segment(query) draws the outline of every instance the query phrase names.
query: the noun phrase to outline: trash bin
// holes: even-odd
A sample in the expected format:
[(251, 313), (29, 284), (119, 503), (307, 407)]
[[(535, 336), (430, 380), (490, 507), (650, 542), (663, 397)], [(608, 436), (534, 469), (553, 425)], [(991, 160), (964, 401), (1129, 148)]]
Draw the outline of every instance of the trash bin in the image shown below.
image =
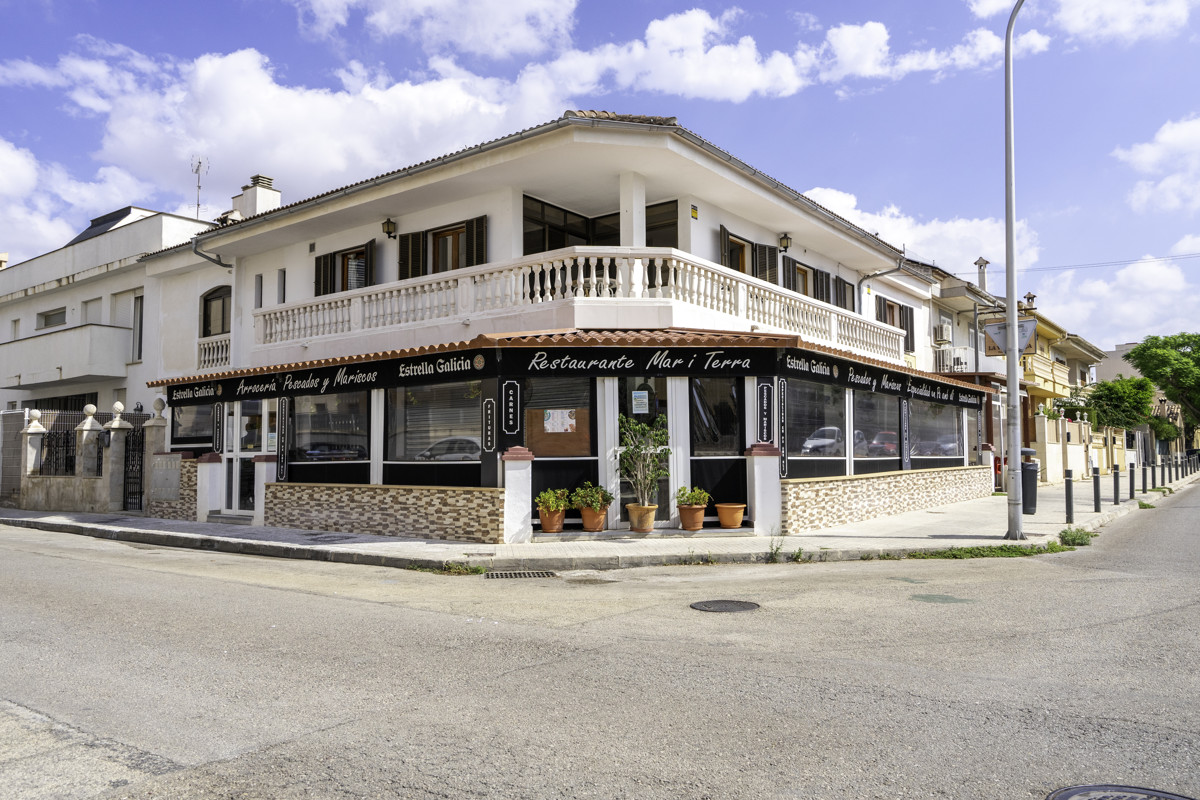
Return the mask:
[(1036, 459), (1030, 457), (1036, 453), (1036, 450), (1029, 448), (1021, 448), (1021, 454), (1025, 459), (1021, 464), (1022, 498), (1022, 514), (1027, 515), (1036, 515), (1037, 499), (1037, 489), (1040, 466), (1040, 462)]

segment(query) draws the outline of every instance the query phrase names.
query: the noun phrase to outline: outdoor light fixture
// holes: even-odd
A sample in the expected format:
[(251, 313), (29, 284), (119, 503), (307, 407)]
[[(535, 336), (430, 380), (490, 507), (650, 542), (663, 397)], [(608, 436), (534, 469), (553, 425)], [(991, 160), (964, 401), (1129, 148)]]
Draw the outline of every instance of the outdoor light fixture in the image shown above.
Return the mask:
[(786, 253), (792, 244), (792, 239), (788, 233), (784, 233), (779, 238), (779, 245), (781, 252)]
[(397, 225), (389, 216), (382, 224), (382, 230), (389, 239), (393, 239), (396, 238)]

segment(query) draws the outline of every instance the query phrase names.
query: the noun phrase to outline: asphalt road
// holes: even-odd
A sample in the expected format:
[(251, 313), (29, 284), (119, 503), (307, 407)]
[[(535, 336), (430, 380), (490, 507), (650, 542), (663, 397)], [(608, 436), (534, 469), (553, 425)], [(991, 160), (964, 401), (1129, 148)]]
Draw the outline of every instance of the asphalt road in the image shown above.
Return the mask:
[[(1020, 559), (672, 567), (502, 580), (165, 549), (24, 529), (0, 528), (0, 798), (951, 798), (1042, 798), (1056, 788), (1083, 783), (1122, 783), (1200, 797), (1200, 525), (1196, 524), (1200, 494), (1190, 489), (1104, 528), (1092, 547), (1066, 554)], [(750, 600), (762, 607), (749, 613), (701, 613), (688, 604), (711, 599)]]

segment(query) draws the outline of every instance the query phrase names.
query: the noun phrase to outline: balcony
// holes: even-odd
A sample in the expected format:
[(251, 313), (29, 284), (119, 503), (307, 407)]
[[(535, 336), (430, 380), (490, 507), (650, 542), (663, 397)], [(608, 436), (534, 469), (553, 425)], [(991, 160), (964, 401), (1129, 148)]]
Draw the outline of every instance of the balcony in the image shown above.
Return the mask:
[(59, 329), (0, 345), (0, 389), (32, 389), (55, 383), (125, 377), (132, 352), (132, 332), (131, 328), (94, 324), (89, 324)]
[(229, 334), (201, 338), (197, 343), (197, 369), (203, 371), (227, 367), (230, 365), (230, 344), (231, 338)]
[(947, 374), (973, 372), (989, 372), (1004, 374), (1006, 370), (1005, 361), (1001, 358), (984, 355), (982, 350), (977, 353), (974, 347), (963, 346), (943, 347), (934, 350), (935, 366), (935, 371), (942, 374)]
[[(433, 344), (454, 332), (461, 336), (466, 324), (490, 324), (493, 333), (558, 328), (621, 329), (682, 327), (798, 334), (806, 341), (897, 364), (904, 364), (904, 331), (669, 248), (624, 248), (577, 247), (353, 291), (255, 312), (255, 338), (260, 349), (292, 344), (307, 346), (329, 339), (390, 334), (386, 341), (397, 347), (395, 333), (412, 332), (402, 346)], [(460, 323), (458, 328), (437, 329), (445, 323)]]
[(1040, 354), (1036, 354), (1023, 357), (1022, 361), (1026, 380), (1037, 385), (1051, 394), (1065, 397), (1070, 395), (1072, 387), (1070, 380), (1070, 372), (1067, 365), (1050, 359)]

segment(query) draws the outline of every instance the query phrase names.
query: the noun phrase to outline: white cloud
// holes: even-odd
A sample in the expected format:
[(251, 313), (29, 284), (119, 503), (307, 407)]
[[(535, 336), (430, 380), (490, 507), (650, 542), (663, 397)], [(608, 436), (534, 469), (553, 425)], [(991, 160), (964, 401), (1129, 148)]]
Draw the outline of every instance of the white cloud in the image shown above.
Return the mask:
[(990, 17), (1000, 13), (1010, 13), (1014, 5), (1013, 0), (966, 0), (971, 11), (976, 17), (983, 18)]
[(576, 0), (288, 0), (298, 8), (303, 26), (319, 37), (332, 36), (349, 24), (352, 12), (363, 12), (366, 29), (376, 37), (402, 36), (417, 43), (428, 53), (442, 52), (450, 48), (458, 52), (497, 58), (536, 54), (565, 48), (570, 42)]
[(1190, 8), (1196, 4), (1196, 0), (1059, 0), (1059, 8), (1054, 17), (1054, 22), (1070, 35), (1086, 41), (1113, 41), (1129, 43), (1142, 39), (1174, 35), (1184, 28), (1188, 22)]
[(1193, 296), (1198, 288), (1189, 282), (1185, 273), (1176, 263), (1151, 260), (1145, 260), (1124, 267), (1107, 277), (1090, 275), (1074, 270), (1058, 273), (1041, 281), (1037, 291), (1039, 308), (1052, 320), (1104, 349), (1112, 349), (1117, 343), (1139, 341), (1150, 335), (1166, 335), (1195, 329), (1194, 309), (1182, 303), (1164, 302), (1164, 298)]
[(1131, 206), (1138, 212), (1156, 210), (1194, 212), (1200, 210), (1200, 116), (1192, 116), (1182, 120), (1168, 122), (1158, 129), (1152, 141), (1136, 144), (1128, 148), (1118, 148), (1112, 154), (1139, 172), (1152, 177), (1136, 184), (1128, 198)]
[[(904, 213), (897, 206), (888, 206), (878, 213), (859, 209), (856, 195), (829, 188), (815, 188), (804, 193), (811, 199), (897, 247), (903, 247), (911, 257), (933, 263), (940, 268), (975, 282), (975, 260), (982, 256), (992, 262), (989, 290), (994, 294), (1002, 293), (1002, 284), (996, 278), (998, 268), (1002, 273), (1005, 250), (1005, 226), (1003, 220), (988, 218), (920, 221)], [(1016, 232), (1017, 263), (1021, 269), (1035, 265), (1039, 256), (1038, 236), (1024, 221), (1018, 221)]]
[[(985, 68), (1000, 65), (1003, 59), (1004, 39), (993, 32), (982, 28), (968, 32), (961, 43), (950, 48), (915, 51), (895, 56), (890, 53), (888, 30), (880, 22), (869, 22), (862, 25), (840, 25), (828, 31), (821, 53), (822, 67), (820, 76), (823, 81), (837, 83), (850, 78), (872, 78), (898, 80), (912, 73)], [(1040, 53), (1048, 49), (1050, 38), (1033, 29), (1016, 37), (1014, 49), (1018, 56)]]
[(1200, 253), (1200, 235), (1187, 235), (1180, 239), (1169, 251), (1173, 255), (1179, 255)]

